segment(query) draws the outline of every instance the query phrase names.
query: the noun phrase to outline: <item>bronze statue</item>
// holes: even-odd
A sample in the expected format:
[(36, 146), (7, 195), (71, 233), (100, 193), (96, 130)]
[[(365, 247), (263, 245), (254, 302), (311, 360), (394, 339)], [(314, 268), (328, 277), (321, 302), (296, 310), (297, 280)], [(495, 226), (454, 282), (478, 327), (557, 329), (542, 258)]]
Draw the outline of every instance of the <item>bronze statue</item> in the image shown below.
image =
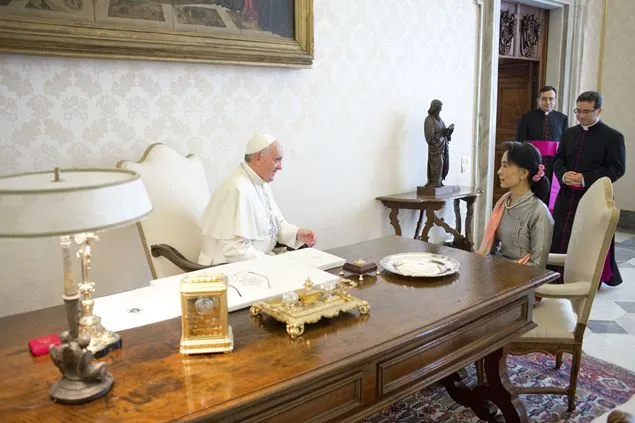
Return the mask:
[(427, 182), (425, 187), (435, 188), (444, 186), (442, 182), (447, 176), (449, 169), (449, 142), (454, 129), (454, 123), (447, 128), (440, 117), (440, 113), (442, 109), (442, 101), (435, 99), (431, 103), (428, 113), (424, 123), (424, 133), (428, 148)]

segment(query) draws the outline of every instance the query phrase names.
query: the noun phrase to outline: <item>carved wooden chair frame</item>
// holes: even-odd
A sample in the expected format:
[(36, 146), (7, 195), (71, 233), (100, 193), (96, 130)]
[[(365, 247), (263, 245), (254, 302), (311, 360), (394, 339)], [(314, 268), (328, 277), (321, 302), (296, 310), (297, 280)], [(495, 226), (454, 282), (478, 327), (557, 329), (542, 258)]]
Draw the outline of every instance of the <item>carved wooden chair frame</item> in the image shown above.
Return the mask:
[[(608, 178), (603, 178), (595, 182), (604, 184), (604, 190), (606, 202), (606, 210), (611, 213), (599, 253), (590, 286), (586, 293), (581, 292), (577, 293), (571, 292), (567, 294), (557, 292), (558, 289), (566, 290), (569, 284), (559, 285), (547, 285), (539, 287), (535, 293), (544, 298), (566, 298), (571, 300), (574, 305), (576, 301), (584, 300), (582, 312), (574, 307), (578, 318), (574, 333), (573, 339), (543, 338), (519, 338), (510, 345), (510, 355), (522, 355), (534, 352), (540, 352), (555, 355), (556, 359), (555, 366), (558, 370), (561, 366), (563, 354), (569, 352), (572, 356), (569, 384), (566, 388), (552, 387), (516, 387), (518, 394), (560, 394), (567, 395), (568, 401), (568, 410), (572, 412), (575, 408), (575, 396), (577, 388), (577, 382), (582, 354), (583, 337), (587, 324), (590, 311), (595, 295), (598, 290), (606, 256), (609, 250), (616, 229), (620, 211), (614, 206), (612, 186)], [(565, 264), (565, 254), (549, 254), (549, 264), (561, 266)]]

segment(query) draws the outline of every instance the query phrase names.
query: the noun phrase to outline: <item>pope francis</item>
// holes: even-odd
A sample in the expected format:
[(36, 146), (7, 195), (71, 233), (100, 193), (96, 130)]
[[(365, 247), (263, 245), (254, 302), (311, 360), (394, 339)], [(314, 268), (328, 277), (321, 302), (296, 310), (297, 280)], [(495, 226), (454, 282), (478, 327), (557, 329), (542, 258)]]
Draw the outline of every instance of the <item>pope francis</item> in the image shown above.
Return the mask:
[(300, 228), (287, 222), (274, 200), (269, 184), (274, 178), (277, 172), (282, 169), (283, 150), (281, 145), (275, 137), (256, 133), (248, 143), (245, 153), (245, 160), (218, 189), (213, 195), (203, 214), (201, 222), (202, 232), (202, 246), (198, 261), (205, 265), (233, 262), (251, 259), (270, 254), (277, 242), (296, 249), (305, 243), (308, 247), (315, 245), (316, 235), (312, 230)]

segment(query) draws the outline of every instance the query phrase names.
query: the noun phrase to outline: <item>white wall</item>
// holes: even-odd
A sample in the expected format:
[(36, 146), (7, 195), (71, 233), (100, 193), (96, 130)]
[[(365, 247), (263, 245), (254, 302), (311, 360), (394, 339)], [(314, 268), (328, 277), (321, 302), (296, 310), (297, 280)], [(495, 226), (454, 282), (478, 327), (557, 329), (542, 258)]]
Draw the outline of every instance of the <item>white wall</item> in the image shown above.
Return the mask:
[[(316, 229), (323, 249), (393, 233), (386, 210), (374, 199), (377, 195), (408, 191), (425, 182), (427, 153), (422, 124), (431, 99), (438, 98), (444, 102), (443, 119), (457, 124), (451, 147), (451, 174), (447, 183), (469, 185), (472, 173), (459, 173), (461, 156), (470, 156), (473, 143), (477, 8), (474, 1), (367, 0), (360, 2), (321, 0), (315, 2), (315, 63), (312, 69), (297, 70), (249, 67), (9, 56), (0, 56), (0, 174), (64, 167), (112, 166), (120, 159), (137, 159), (149, 143), (164, 141), (183, 153), (193, 152), (203, 157), (212, 190), (241, 159), (245, 143), (255, 130), (267, 131), (278, 136), (286, 147), (284, 169), (273, 185), (276, 197), (289, 221)], [(59, 304), (62, 287), (61, 253), (53, 240), (0, 241), (0, 316)], [(98, 296), (146, 285), (150, 275), (133, 226), (102, 234), (102, 239), (93, 249), (94, 269), (90, 276), (98, 283)], [(405, 234), (413, 233), (415, 214), (402, 212)]]
[(604, 53), (602, 58), (601, 87), (604, 98), (602, 118), (606, 123), (624, 134), (626, 145), (626, 174), (615, 184), (614, 189), (616, 204), (619, 208), (635, 212), (635, 197), (632, 193), (632, 188), (635, 181), (635, 150), (632, 146), (632, 141), (635, 137), (635, 122), (632, 111), (635, 94), (635, 81), (632, 74), (632, 70), (635, 66), (635, 44), (633, 40), (635, 36), (635, 2), (628, 0), (608, 0), (608, 13), (606, 19)]

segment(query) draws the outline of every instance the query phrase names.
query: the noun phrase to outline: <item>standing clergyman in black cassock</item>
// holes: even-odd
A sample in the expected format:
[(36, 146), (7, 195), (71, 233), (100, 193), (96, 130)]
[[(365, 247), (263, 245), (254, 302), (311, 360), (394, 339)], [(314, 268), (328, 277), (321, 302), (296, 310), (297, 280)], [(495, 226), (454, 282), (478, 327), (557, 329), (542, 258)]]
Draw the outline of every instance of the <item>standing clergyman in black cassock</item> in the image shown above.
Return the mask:
[[(561, 141), (564, 130), (568, 128), (568, 116), (554, 109), (557, 99), (557, 92), (555, 87), (547, 85), (540, 89), (537, 97), (538, 108), (524, 114), (520, 119), (517, 130), (516, 140), (521, 141), (534, 141), (534, 145), (538, 148), (541, 153), (545, 167), (545, 175), (548, 181), (552, 183), (554, 157), (557, 146), (556, 142)], [(554, 201), (547, 198), (548, 205)]]
[[(602, 95), (594, 91), (588, 91), (578, 95), (575, 112), (579, 125), (567, 129), (564, 133), (557, 152), (553, 168), (562, 185), (555, 204), (554, 213), (555, 223), (551, 251), (555, 253), (566, 253), (571, 233), (573, 221), (578, 204), (585, 191), (598, 179), (605, 176), (610, 178), (613, 183), (625, 174), (625, 146), (623, 134), (600, 121), (599, 117), (602, 111)], [(613, 239), (602, 275), (602, 281), (612, 286), (619, 285), (622, 281), (615, 259)]]
[(554, 110), (555, 105), (557, 98), (557, 92), (555, 88), (551, 86), (544, 86), (539, 90), (538, 101), (538, 108), (524, 114), (519, 121), (516, 137), (518, 141), (546, 140), (549, 141), (560, 141), (563, 133), (568, 126), (568, 116), (560, 112)]

